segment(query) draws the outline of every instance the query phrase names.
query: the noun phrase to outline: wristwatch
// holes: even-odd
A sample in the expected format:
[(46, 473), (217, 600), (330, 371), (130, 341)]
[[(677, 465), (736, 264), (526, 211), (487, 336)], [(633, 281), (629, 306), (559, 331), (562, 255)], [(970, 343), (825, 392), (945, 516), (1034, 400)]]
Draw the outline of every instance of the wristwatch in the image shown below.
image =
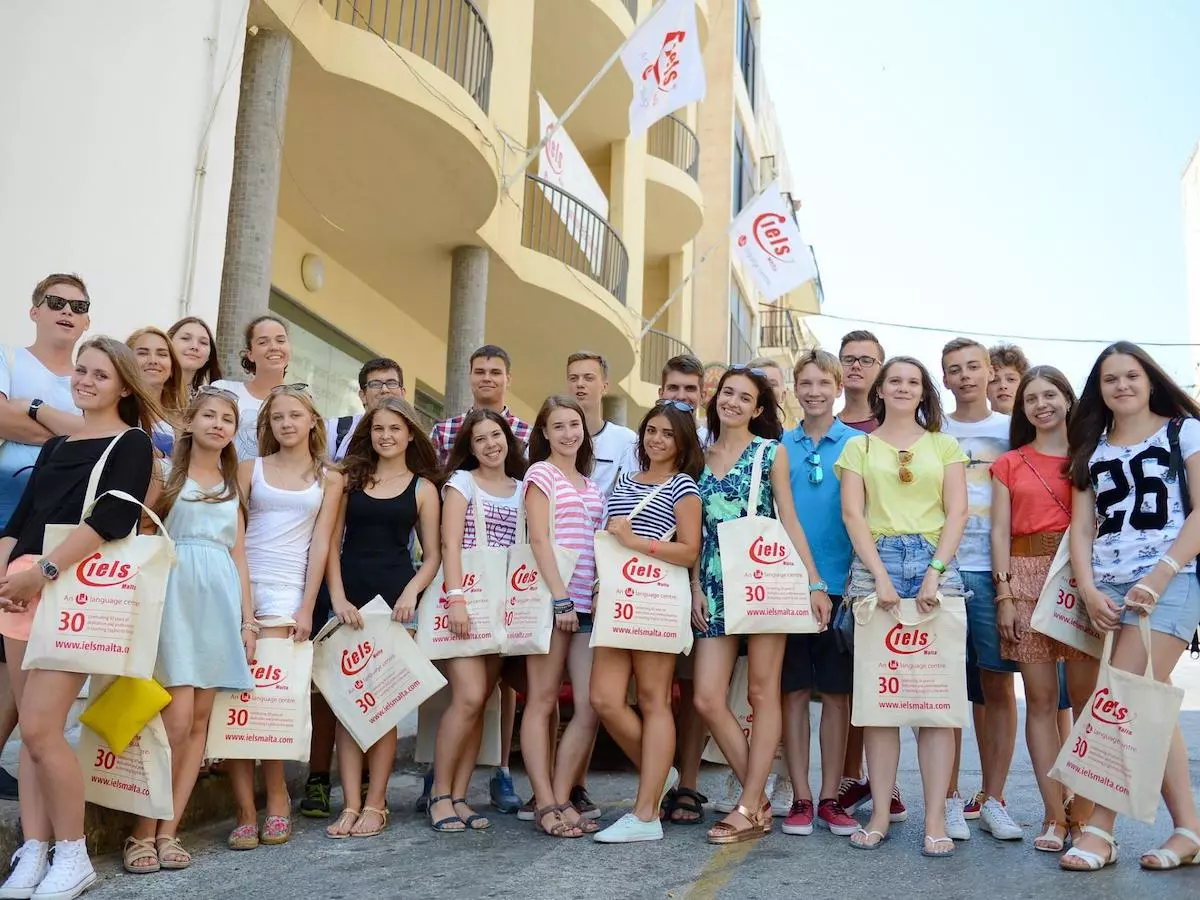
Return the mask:
[(41, 399), (33, 398), (30, 403), (26, 414), (35, 422), (37, 422), (37, 414), (44, 401)]
[(59, 576), (60, 572), (58, 567), (46, 558), (42, 558), (37, 564), (41, 572), (46, 579), (52, 582), (56, 580)]
[(819, 581), (811, 582), (809, 588), (810, 593), (818, 591), (828, 593), (828, 586), (826, 582), (822, 580)]
[(946, 574), (946, 565), (936, 558), (931, 560), (928, 567), (936, 571), (940, 574)]

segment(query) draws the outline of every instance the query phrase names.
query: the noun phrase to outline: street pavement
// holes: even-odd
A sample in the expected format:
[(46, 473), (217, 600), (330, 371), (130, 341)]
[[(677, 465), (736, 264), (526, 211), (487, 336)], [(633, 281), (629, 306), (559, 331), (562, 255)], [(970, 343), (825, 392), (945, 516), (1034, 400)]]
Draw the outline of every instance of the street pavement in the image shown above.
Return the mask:
[[(561, 840), (541, 835), (513, 816), (495, 816), (489, 831), (446, 835), (433, 832), (411, 809), (421, 787), (416, 767), (394, 774), (388, 790), (393, 819), (387, 831), (378, 838), (334, 841), (323, 836), (325, 823), (296, 818), (294, 839), (284, 846), (234, 854), (223, 846), (230, 822), (183, 836), (196, 861), (189, 870), (137, 876), (122, 872), (118, 856), (100, 860), (101, 880), (87, 896), (97, 898), (259, 898), (282, 897), (362, 898), (520, 897), (524, 900), (586, 896), (590, 898), (666, 897), (687, 900), (763, 898), (804, 894), (818, 898), (838, 896), (932, 900), (984, 896), (1002, 900), (1045, 897), (1072, 891), (1098, 897), (1153, 895), (1164, 900), (1200, 897), (1200, 867), (1171, 873), (1146, 873), (1137, 867), (1139, 853), (1164, 841), (1171, 827), (1163, 809), (1153, 827), (1123, 818), (1116, 829), (1122, 856), (1119, 865), (1094, 874), (1061, 872), (1055, 854), (1035, 852), (1032, 843), (1043, 814), (1021, 731), (1006, 793), (1010, 810), (1025, 829), (1024, 841), (1001, 843), (972, 825), (972, 840), (958, 844), (953, 859), (933, 860), (920, 856), (922, 833), (919, 771), (911, 730), (903, 732), (900, 784), (910, 810), (908, 822), (892, 826), (891, 838), (877, 851), (865, 852), (819, 828), (809, 837), (786, 836), (778, 830), (755, 842), (718, 848), (704, 842), (704, 826), (668, 826), (665, 841), (630, 845), (600, 846), (589, 839)], [(1182, 722), (1189, 749), (1193, 787), (1200, 783), (1200, 663), (1184, 659), (1174, 681), (1187, 689)], [(637, 784), (631, 771), (605, 771), (589, 778), (590, 795), (605, 810), (603, 825), (629, 809)], [(964, 734), (964, 770), (960, 779), (964, 794), (979, 786), (978, 757), (971, 732)], [(711, 798), (720, 796), (724, 770), (706, 766), (700, 787)], [(487, 772), (478, 772), (470, 795), (478, 811), (485, 812)], [(527, 782), (517, 773), (518, 790), (527, 789)]]

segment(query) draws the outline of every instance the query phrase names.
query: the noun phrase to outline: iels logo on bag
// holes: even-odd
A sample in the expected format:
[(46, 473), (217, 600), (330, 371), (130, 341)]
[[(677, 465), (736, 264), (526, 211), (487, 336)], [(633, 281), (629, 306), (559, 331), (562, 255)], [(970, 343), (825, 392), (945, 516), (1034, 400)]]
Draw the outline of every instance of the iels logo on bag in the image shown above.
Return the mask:
[(886, 633), (885, 642), (888, 649), (894, 653), (906, 655), (927, 651), (933, 644), (932, 634), (915, 627), (909, 627), (899, 623)]
[(764, 565), (773, 565), (786, 561), (789, 555), (789, 548), (783, 542), (768, 542), (761, 535), (754, 540), (749, 549), (749, 557), (757, 563)]
[(663, 578), (664, 572), (661, 567), (655, 564), (641, 561), (636, 557), (631, 557), (622, 568), (622, 573), (626, 580), (640, 584), (655, 584)]
[(250, 664), (251, 674), (254, 679), (256, 689), (265, 689), (279, 685), (286, 679), (281, 667), (274, 665), (260, 665), (257, 660), (252, 660)]
[[(461, 589), (465, 592), (470, 592), (476, 583), (477, 579), (475, 574), (470, 572), (463, 572)], [(446, 582), (443, 581), (440, 588), (440, 597), (438, 601), (438, 606), (443, 609), (449, 609), (449, 599), (447, 595), (448, 589)]]
[(341, 661), (341, 670), (347, 677), (352, 676), (362, 671), (367, 665), (372, 657), (374, 648), (370, 641), (361, 641), (355, 648), (343, 650)]
[(536, 589), (539, 577), (536, 569), (531, 569), (522, 563), (513, 573), (511, 577), (510, 582), (512, 589), (517, 592), (525, 592)]
[(1093, 696), (1091, 710), (1093, 717), (1104, 723), (1117, 726), (1126, 725), (1132, 722), (1137, 716), (1128, 707), (1112, 696), (1108, 687), (1098, 689)]
[(138, 574), (138, 568), (132, 564), (118, 560), (104, 560), (101, 552), (97, 552), (78, 563), (76, 570), (76, 577), (82, 583), (92, 587), (114, 587), (125, 584)]

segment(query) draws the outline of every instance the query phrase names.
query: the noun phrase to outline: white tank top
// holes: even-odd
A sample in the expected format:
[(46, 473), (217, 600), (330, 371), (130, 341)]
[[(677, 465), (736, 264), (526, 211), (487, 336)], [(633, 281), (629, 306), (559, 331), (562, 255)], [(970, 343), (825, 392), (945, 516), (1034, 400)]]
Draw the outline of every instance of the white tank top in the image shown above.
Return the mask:
[(269, 484), (263, 476), (263, 460), (256, 457), (253, 469), (245, 543), (248, 568), (251, 582), (282, 584), (303, 587), (306, 582), (308, 558), (315, 523), (322, 501), (322, 488), (318, 482), (301, 491), (280, 489)]

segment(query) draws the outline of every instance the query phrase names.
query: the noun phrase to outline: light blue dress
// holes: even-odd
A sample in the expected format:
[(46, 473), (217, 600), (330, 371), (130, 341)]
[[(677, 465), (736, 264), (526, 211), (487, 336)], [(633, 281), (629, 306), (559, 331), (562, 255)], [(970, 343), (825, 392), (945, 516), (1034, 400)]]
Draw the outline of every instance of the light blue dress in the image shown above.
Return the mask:
[(197, 500), (205, 492), (189, 477), (164, 524), (175, 545), (177, 560), (168, 580), (154, 679), (165, 687), (188, 686), (226, 690), (252, 690), (253, 684), (241, 639), (241, 582), (230, 552), (236, 542), (238, 523), (238, 501), (236, 497), (219, 503)]

